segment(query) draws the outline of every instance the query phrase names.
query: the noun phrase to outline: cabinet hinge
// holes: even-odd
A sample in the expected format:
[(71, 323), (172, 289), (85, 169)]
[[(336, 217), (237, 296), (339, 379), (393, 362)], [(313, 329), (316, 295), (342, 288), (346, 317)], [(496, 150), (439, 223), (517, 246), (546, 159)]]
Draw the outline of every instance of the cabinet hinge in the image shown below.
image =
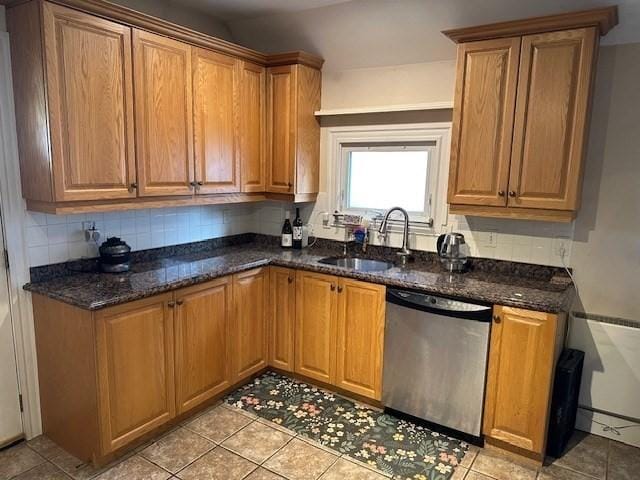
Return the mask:
[(24, 412), (23, 402), (23, 398), (22, 394), (19, 394), (19, 402), (20, 412)]
[(5, 269), (8, 270), (10, 269), (10, 265), (9, 260), (8, 250), (5, 248), (3, 251), (4, 258), (5, 264)]

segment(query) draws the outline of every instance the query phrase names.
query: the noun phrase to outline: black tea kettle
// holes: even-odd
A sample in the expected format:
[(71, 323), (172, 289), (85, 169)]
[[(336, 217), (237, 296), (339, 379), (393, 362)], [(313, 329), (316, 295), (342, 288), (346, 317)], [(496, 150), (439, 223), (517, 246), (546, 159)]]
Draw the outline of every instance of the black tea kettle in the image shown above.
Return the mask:
[(100, 267), (103, 272), (112, 273), (120, 273), (129, 271), (130, 265), (130, 257), (131, 247), (118, 237), (110, 237), (99, 247), (100, 259)]

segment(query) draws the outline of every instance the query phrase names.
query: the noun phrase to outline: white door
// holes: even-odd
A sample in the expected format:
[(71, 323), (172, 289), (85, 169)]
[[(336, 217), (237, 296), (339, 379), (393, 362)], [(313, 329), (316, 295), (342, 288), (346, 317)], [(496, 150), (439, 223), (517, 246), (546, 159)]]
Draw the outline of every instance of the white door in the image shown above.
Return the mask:
[(9, 299), (8, 278), (8, 269), (4, 253), (4, 242), (1, 216), (0, 218), (0, 387), (0, 447), (22, 436), (23, 428), (19, 400), (19, 393), (13, 332)]

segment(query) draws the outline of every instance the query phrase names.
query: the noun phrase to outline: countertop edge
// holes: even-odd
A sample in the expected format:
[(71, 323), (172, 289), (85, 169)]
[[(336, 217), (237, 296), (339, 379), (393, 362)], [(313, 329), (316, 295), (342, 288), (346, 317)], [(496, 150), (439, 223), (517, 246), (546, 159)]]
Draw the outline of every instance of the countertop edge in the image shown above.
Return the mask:
[[(151, 296), (199, 284), (229, 275), (271, 265), (333, 275), (383, 285), (387, 287), (410, 289), (438, 295), (448, 296), (491, 304), (525, 309), (554, 314), (560, 314), (569, 312), (571, 295), (568, 290), (561, 305), (540, 304), (524, 300), (497, 298), (493, 299), (489, 296), (481, 298), (462, 294), (457, 294), (455, 290), (449, 291), (428, 288), (421, 284), (395, 281), (391, 279), (380, 278), (371, 273), (367, 274), (335, 267), (328, 274), (326, 265), (318, 266), (311, 264), (304, 264), (279, 258), (266, 258), (228, 267), (222, 271), (211, 272), (186, 279), (176, 281), (133, 294), (116, 297), (111, 301), (88, 303), (72, 302), (68, 296), (57, 294), (48, 290), (38, 288), (38, 283), (28, 283), (23, 286), (24, 290), (50, 298), (89, 311), (95, 311), (151, 297)], [(572, 289), (571, 284), (566, 290)]]

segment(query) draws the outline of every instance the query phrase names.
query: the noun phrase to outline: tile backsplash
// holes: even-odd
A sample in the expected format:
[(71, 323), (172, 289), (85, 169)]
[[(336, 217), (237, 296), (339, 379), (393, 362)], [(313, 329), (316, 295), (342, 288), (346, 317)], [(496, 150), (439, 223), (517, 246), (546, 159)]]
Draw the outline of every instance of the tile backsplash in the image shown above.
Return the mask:
[[(464, 234), (472, 256), (563, 267), (561, 256), (557, 254), (561, 246), (565, 248), (564, 264), (569, 265), (573, 232), (573, 223), (563, 223), (484, 218), (449, 215), (447, 224), (436, 229), (438, 234), (410, 234), (409, 248), (435, 252), (437, 235), (449, 231), (456, 231)], [(293, 206), (274, 202), (267, 202), (256, 207), (256, 233), (275, 235), (279, 234), (284, 218), (285, 209), (294, 210)], [(301, 207), (301, 215), (305, 222), (311, 225), (312, 235), (340, 241), (344, 239), (344, 228), (326, 227), (322, 225), (323, 212), (311, 205)], [(395, 247), (401, 247), (402, 235), (398, 232), (391, 232), (385, 244)], [(370, 243), (381, 245), (381, 240), (375, 232), (371, 232)]]
[[(26, 211), (27, 240), (30, 266), (38, 266), (98, 255), (97, 244), (85, 241), (83, 229), (91, 221), (101, 233), (100, 243), (110, 236), (120, 236), (135, 250), (172, 245), (249, 232), (279, 236), (287, 209), (291, 212), (293, 219), (294, 205), (277, 202), (265, 202), (258, 204), (186, 207), (72, 215), (51, 215)], [(478, 218), (450, 215), (447, 224), (439, 228), (441, 232), (453, 230), (464, 234), (472, 256), (556, 266), (563, 266), (558, 251), (563, 245), (566, 251), (565, 264), (569, 264), (574, 224)], [(312, 228), (312, 235), (337, 240), (344, 240), (344, 229), (323, 226), (321, 213), (310, 204), (301, 207), (301, 216)], [(436, 251), (436, 234), (411, 234), (410, 247), (417, 250)], [(398, 248), (401, 244), (401, 233), (393, 232), (388, 237), (386, 244)], [(382, 244), (376, 233), (372, 232), (370, 241), (374, 244)]]
[[(211, 205), (186, 207), (68, 215), (54, 215), (32, 212), (25, 212), (26, 234), (30, 266), (37, 266), (98, 255), (98, 245), (112, 235), (120, 237), (135, 250), (140, 250), (197, 241), (253, 231), (255, 210), (254, 205)], [(100, 241), (96, 243), (84, 241), (84, 229), (93, 221), (101, 234)]]

